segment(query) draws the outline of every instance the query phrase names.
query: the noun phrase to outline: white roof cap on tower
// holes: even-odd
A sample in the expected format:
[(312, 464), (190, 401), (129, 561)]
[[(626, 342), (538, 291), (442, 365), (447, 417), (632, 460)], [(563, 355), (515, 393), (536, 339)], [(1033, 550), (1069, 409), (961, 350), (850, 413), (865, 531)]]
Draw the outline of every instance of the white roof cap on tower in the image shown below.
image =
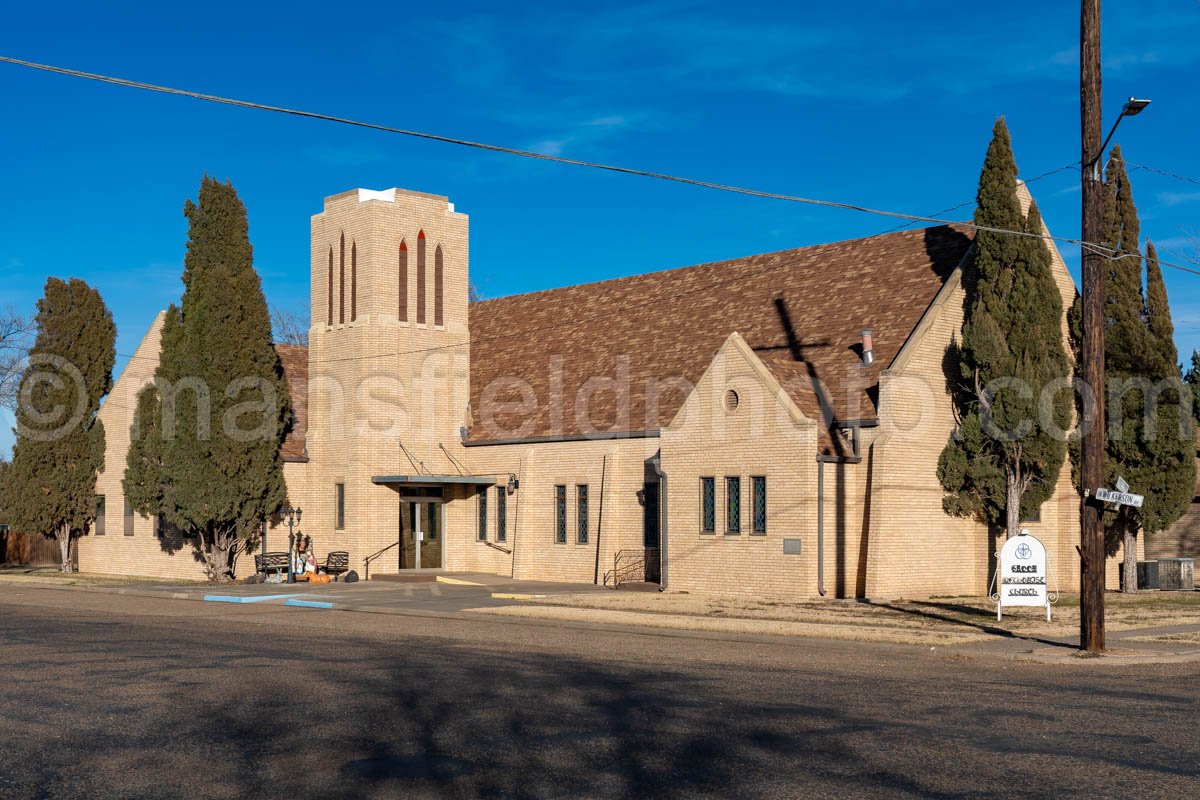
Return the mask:
[(362, 203), (371, 200), (378, 200), (391, 203), (395, 202), (396, 188), (381, 190), (371, 190), (358, 188), (358, 202)]

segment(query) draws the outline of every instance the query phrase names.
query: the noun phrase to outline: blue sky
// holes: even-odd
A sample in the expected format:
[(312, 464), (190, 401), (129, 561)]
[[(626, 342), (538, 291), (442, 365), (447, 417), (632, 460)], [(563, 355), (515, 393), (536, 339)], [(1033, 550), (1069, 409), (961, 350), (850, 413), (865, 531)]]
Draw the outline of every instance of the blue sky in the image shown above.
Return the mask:
[[(12, 3), (0, 33), (0, 53), (25, 59), (591, 160), (599, 160), (777, 191), (926, 214), (972, 199), (993, 120), (1007, 115), (1022, 173), (1031, 176), (1078, 159), (1078, 11), (1075, 3), (654, 3), (581, 7), (557, 3), (298, 3)], [(496, 296), (877, 233), (896, 223), (867, 215), (760, 200), (469, 150), (363, 130), (84, 82), (0, 64), (5, 113), (0, 130), (0, 303), (31, 313), (47, 274), (82, 277), (98, 287), (115, 314), (121, 354), (131, 353), (157, 311), (177, 298), (186, 230), (181, 208), (205, 172), (232, 180), (248, 206), (256, 261), (271, 303), (306, 310), (309, 221), (324, 196), (355, 187), (402, 187), (445, 194), (472, 218), (471, 273), (485, 296)], [(1200, 178), (1200, 150), (1195, 145), (1200, 99), (1200, 1), (1108, 1), (1104, 13), (1106, 127), (1130, 94), (1154, 98), (1148, 112), (1123, 124), (1118, 137), (1129, 161)], [(1144, 229), (1170, 261), (1188, 256), (1187, 230), (1200, 227), (1200, 187), (1138, 170), (1132, 177)], [(1078, 174), (1067, 170), (1032, 186), (1053, 234), (1074, 237), (1079, 229)], [(1200, 277), (1167, 270), (1181, 353), (1200, 347)], [(8, 449), (11, 419), (0, 419), (0, 448)], [(1077, 271), (1078, 252), (1063, 253)]]

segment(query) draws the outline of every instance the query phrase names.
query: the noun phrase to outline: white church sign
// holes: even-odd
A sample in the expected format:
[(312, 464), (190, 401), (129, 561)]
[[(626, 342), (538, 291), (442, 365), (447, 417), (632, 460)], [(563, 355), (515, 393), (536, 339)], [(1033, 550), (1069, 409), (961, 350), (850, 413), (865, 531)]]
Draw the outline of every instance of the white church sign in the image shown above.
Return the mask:
[(1048, 561), (1045, 547), (1039, 540), (1023, 530), (1020, 535), (1007, 540), (1000, 551), (997, 569), (997, 620), (1002, 619), (1003, 608), (1008, 606), (1045, 607), (1047, 621), (1051, 620), (1050, 597), (1048, 586)]

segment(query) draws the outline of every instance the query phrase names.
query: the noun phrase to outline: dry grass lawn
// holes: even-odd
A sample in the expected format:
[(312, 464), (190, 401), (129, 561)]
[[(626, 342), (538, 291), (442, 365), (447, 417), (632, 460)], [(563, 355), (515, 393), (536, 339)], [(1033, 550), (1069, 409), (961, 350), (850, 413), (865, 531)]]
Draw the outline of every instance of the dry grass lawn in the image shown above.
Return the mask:
[(14, 584), (25, 584), (95, 586), (120, 586), (169, 583), (176, 584), (200, 582), (175, 579), (167, 580), (160, 578), (103, 574), (97, 573), (79, 573), (65, 574), (55, 567), (0, 567), (0, 585), (7, 583)]
[[(524, 617), (695, 630), (821, 637), (826, 638), (920, 644), (965, 644), (1005, 635), (1035, 639), (1075, 636), (1079, 625), (1078, 596), (1064, 595), (1053, 611), (1053, 621), (1047, 624), (1039, 608), (1006, 609), (1004, 620), (996, 622), (994, 604), (982, 597), (939, 598), (871, 603), (847, 601), (784, 601), (682, 593), (611, 592), (607, 593), (551, 596), (531, 603), (475, 611)], [(1173, 625), (1200, 624), (1200, 592), (1180, 593), (1152, 592), (1129, 596), (1110, 592), (1106, 597), (1107, 629), (1116, 631)]]

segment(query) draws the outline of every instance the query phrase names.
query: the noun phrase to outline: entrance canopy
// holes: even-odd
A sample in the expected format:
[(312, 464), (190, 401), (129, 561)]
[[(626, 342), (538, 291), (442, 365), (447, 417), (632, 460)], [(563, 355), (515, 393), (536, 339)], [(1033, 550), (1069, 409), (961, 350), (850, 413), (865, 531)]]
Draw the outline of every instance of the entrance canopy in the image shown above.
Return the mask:
[(438, 487), (450, 485), (490, 486), (496, 483), (495, 477), (483, 476), (439, 475), (394, 475), (390, 476), (376, 476), (372, 477), (372, 483), (379, 485), (386, 485), (398, 490), (407, 488), (426, 487)]

